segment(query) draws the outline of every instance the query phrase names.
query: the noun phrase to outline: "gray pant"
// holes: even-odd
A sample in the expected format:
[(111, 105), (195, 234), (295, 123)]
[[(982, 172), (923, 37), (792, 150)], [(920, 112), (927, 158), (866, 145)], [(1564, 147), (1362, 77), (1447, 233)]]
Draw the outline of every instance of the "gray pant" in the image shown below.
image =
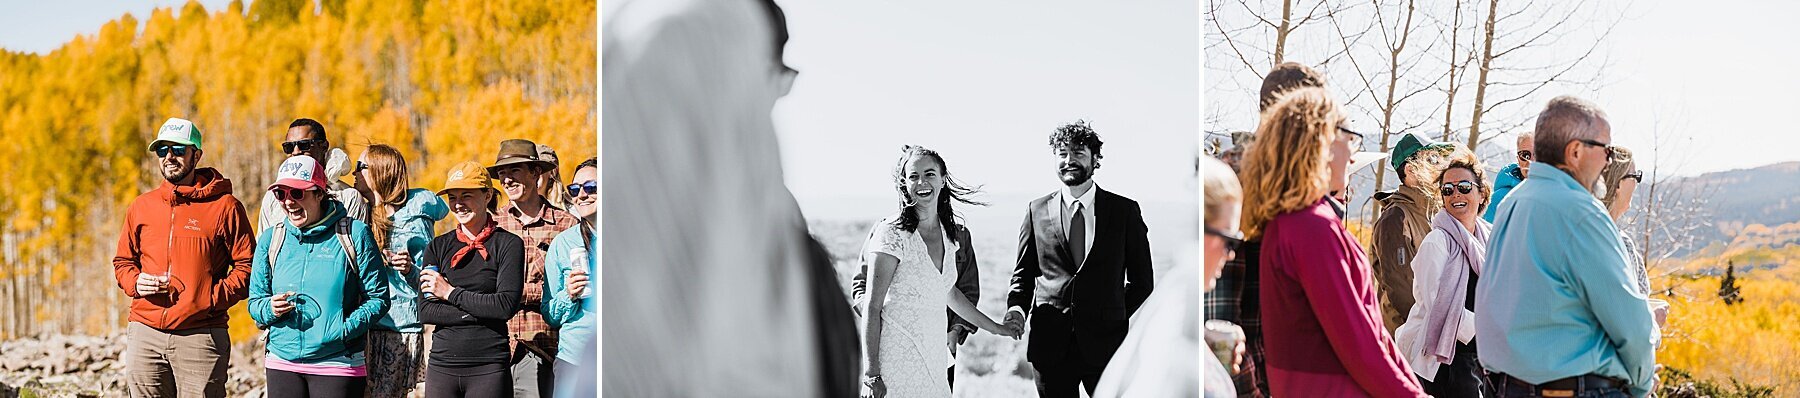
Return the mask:
[(553, 367), (553, 362), (546, 361), (530, 351), (522, 347), (514, 354), (514, 362), (511, 367), (511, 373), (513, 380), (513, 397), (518, 398), (534, 398), (550, 396), (554, 376)]
[(224, 397), (230, 358), (230, 340), (226, 328), (212, 328), (168, 331), (158, 330), (136, 322), (128, 323), (127, 346), (121, 358), (125, 361), (127, 388), (132, 397)]

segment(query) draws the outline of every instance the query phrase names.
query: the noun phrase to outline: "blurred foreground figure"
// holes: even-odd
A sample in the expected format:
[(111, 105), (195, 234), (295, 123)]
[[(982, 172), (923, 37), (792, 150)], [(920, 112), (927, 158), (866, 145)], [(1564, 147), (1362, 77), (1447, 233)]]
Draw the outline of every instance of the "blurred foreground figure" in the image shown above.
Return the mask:
[(603, 175), (601, 271), (603, 395), (625, 397), (737, 396), (842, 397), (856, 395), (858, 358), (854, 317), (822, 247), (810, 238), (796, 202), (785, 187), (771, 113), (775, 101), (785, 94), (796, 73), (780, 62), (787, 35), (782, 11), (769, 1), (605, 1), (602, 16)]

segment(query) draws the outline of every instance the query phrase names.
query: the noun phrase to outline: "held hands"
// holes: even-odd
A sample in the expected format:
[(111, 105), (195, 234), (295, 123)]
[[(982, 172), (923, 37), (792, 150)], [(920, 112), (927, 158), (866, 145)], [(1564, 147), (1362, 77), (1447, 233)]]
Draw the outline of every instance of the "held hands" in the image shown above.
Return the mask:
[[(1024, 330), (1020, 327), (1015, 327), (1013, 322), (1008, 322), (1003, 324), (990, 321), (983, 327), (991, 333), (1002, 336), (1011, 337), (1018, 341), (1022, 336)], [(1022, 324), (1022, 321), (1018, 323)]]
[(166, 293), (169, 280), (167, 277), (148, 273), (140, 273), (135, 284), (135, 290), (138, 297), (146, 297), (152, 295)]
[(438, 272), (427, 270), (421, 274), (421, 289), (432, 293), (438, 300), (447, 300), (453, 288)]
[(1021, 340), (1025, 327), (1025, 317), (1023, 313), (1015, 310), (1009, 310), (1005, 316), (1003, 323), (1005, 327), (1012, 329), (1016, 332), (1011, 335), (1016, 340)]

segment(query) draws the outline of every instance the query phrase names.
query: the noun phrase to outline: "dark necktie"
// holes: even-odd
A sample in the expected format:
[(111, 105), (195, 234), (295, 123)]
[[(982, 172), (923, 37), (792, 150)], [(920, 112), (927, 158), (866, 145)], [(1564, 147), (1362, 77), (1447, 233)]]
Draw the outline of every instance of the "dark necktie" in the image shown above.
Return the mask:
[(1070, 231), (1069, 231), (1071, 250), (1073, 254), (1074, 266), (1079, 268), (1085, 258), (1086, 253), (1086, 230), (1085, 219), (1082, 214), (1082, 202), (1076, 201), (1072, 206), (1070, 221)]

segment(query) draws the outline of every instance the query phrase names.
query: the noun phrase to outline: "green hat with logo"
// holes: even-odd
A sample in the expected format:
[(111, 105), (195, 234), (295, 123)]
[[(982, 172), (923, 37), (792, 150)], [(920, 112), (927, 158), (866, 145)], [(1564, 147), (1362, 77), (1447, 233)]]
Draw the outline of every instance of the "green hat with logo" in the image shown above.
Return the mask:
[(202, 142), (202, 133), (193, 122), (179, 118), (169, 118), (159, 129), (155, 138), (149, 143), (149, 150), (154, 150), (161, 143), (165, 142), (173, 144), (190, 146), (196, 149), (200, 149)]
[(1403, 136), (1393, 148), (1389, 160), (1392, 167), (1397, 170), (1416, 153), (1422, 150), (1431, 149), (1448, 148), (1454, 146), (1453, 144), (1434, 141), (1431, 138), (1409, 133)]

